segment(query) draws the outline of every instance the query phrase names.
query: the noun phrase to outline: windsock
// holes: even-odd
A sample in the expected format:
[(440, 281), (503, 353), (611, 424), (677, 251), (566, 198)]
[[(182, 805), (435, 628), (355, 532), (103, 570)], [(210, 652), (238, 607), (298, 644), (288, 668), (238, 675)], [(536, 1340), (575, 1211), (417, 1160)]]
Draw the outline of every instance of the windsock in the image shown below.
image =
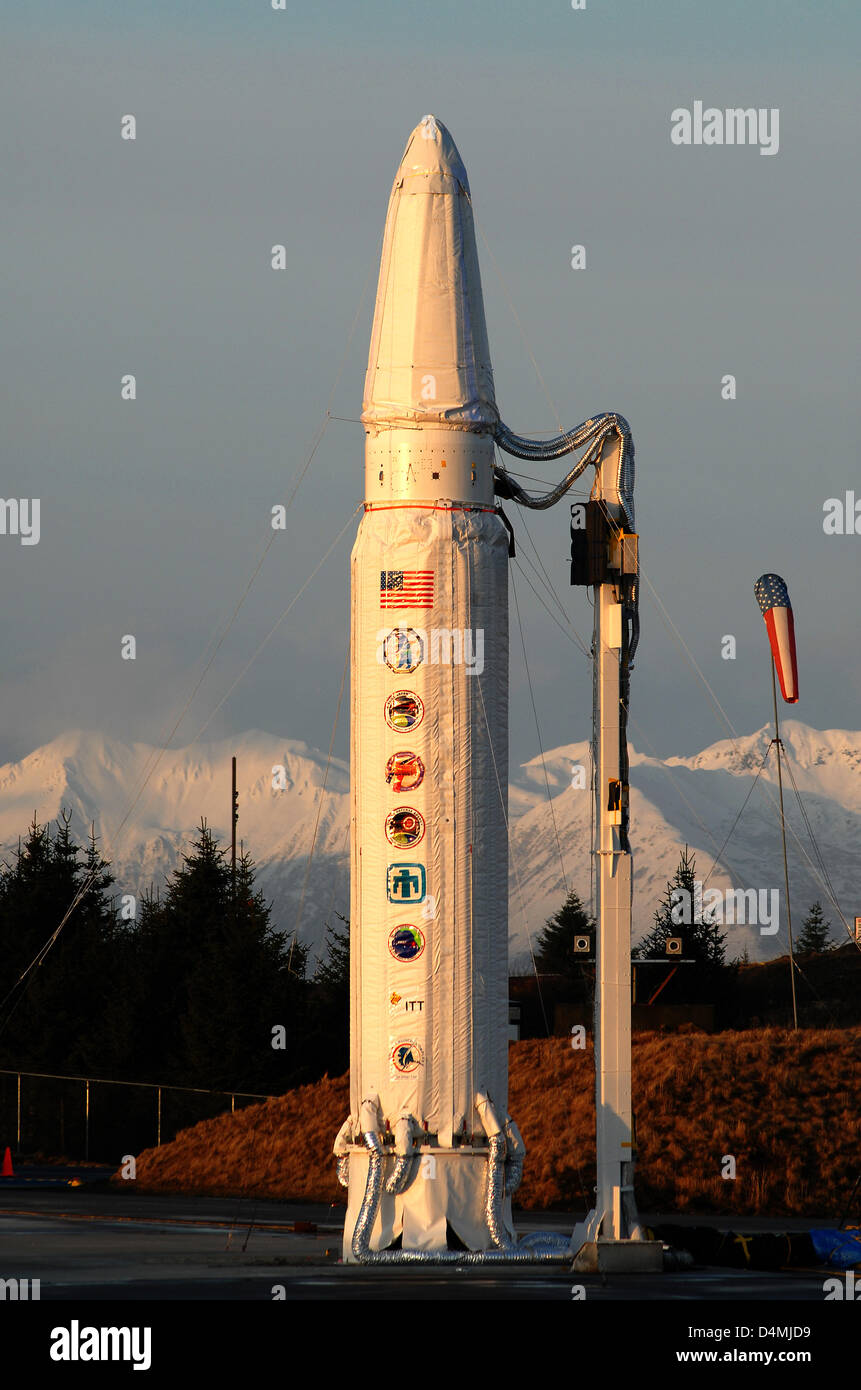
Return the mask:
[(755, 584), (755, 593), (765, 620), (783, 699), (788, 703), (796, 703), (798, 699), (798, 680), (793, 612), (785, 582), (778, 574), (762, 575)]

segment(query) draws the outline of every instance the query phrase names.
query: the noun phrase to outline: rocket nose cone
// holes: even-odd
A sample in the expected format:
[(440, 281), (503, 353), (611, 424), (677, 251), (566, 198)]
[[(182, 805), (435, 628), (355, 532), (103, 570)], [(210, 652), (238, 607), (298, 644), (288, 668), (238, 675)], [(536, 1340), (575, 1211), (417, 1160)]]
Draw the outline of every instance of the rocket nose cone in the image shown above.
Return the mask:
[(450, 132), (434, 115), (427, 115), (411, 133), (398, 169), (388, 207), (362, 413), (365, 426), (388, 428), (419, 424), (438, 425), (487, 433), (498, 423), (469, 187), (465, 167)]
[(398, 178), (428, 177), (436, 175), (451, 179), (460, 185), (465, 192), (469, 193), (468, 177), (458, 149), (447, 127), (432, 114), (427, 114), (414, 129), (408, 140), (398, 173)]

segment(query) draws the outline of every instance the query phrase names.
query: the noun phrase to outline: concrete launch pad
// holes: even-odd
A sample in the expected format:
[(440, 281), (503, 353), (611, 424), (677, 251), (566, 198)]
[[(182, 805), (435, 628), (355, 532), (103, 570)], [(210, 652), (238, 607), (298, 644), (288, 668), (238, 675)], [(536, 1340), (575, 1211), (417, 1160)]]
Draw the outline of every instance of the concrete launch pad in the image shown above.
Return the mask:
[[(343, 1209), (309, 1204), (240, 1201), (236, 1199), (85, 1192), (79, 1189), (73, 1196), (55, 1191), (5, 1192), (0, 1213), (4, 1277), (41, 1279), (41, 1301), (277, 1301), (311, 1300), (560, 1301), (570, 1302), (656, 1301), (773, 1300), (822, 1303), (827, 1270), (758, 1271), (705, 1267), (661, 1275), (603, 1270), (592, 1273), (573, 1272), (570, 1265), (535, 1267), (368, 1268), (341, 1263)], [(517, 1213), (518, 1234), (540, 1229), (571, 1230), (572, 1216)], [(758, 1229), (806, 1229), (817, 1222), (777, 1220), (770, 1224), (761, 1218), (749, 1224)]]

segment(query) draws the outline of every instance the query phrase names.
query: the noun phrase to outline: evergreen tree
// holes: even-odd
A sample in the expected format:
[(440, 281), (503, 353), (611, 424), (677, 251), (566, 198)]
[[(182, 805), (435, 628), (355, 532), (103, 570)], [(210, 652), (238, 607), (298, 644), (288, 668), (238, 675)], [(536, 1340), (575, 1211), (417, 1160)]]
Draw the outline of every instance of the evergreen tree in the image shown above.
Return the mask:
[[(708, 913), (697, 911), (699, 900), (697, 887), (695, 856), (685, 845), (672, 880), (668, 882), (662, 902), (654, 914), (654, 927), (633, 950), (633, 958), (666, 958), (666, 942), (669, 937), (682, 938), (682, 958), (695, 963), (681, 966), (662, 994), (665, 1002), (715, 1002), (728, 984), (725, 946), (726, 934), (720, 930), (720, 924), (707, 920)], [(637, 971), (657, 986), (666, 967), (640, 966)], [(680, 890), (689, 896), (681, 900)]]
[(799, 954), (812, 953), (821, 953), (829, 949), (833, 944), (830, 934), (830, 922), (825, 921), (821, 904), (818, 900), (810, 908), (802, 924), (802, 929), (796, 944), (796, 949)]
[(199, 837), (169, 881), (163, 898), (150, 893), (142, 902), (138, 931), (137, 952), (140, 981), (137, 1022), (139, 1079), (203, 1085), (210, 1084), (187, 1075), (183, 1023), (187, 1012), (189, 983), (207, 937), (226, 912), (229, 901), (230, 874), (204, 820), (200, 828)]
[(237, 865), (236, 894), (233, 898), (230, 870), (224, 865), (229, 894), (219, 914), (209, 918), (189, 980), (187, 1013), (182, 1023), (186, 1071), (198, 1083), (214, 1089), (283, 1090), (304, 1074), (304, 1020), (306, 948), (274, 931), (270, 924), (270, 908), (254, 885), (254, 866), (249, 854), (243, 853)]
[(149, 896), (142, 907), (137, 952), (143, 984), (138, 1030), (147, 1040), (148, 1065), (140, 1079), (156, 1079), (220, 1090), (280, 1091), (307, 1078), (309, 1064), (305, 1020), (307, 947), (272, 930), (269, 908), (255, 885), (254, 862), (244, 852), (237, 865), (235, 898), (231, 869), (204, 820), (194, 844), (170, 879), (163, 900)]
[(340, 931), (327, 922), (325, 928), (326, 958), (318, 961), (314, 976), (315, 983), (329, 987), (343, 994), (346, 999), (349, 995), (350, 971), (350, 952), (349, 919), (336, 912), (336, 917), (347, 926), (347, 931)]
[(572, 982), (583, 982), (588, 967), (574, 953), (574, 938), (581, 935), (592, 935), (594, 941), (595, 921), (584, 907), (577, 893), (572, 890), (557, 913), (547, 921), (538, 938), (535, 959), (540, 972), (562, 975)]
[(86, 988), (79, 989), (78, 1024), (81, 1047), (72, 1054), (76, 1071), (125, 1078), (134, 1046), (132, 1002), (136, 985), (132, 967), (129, 930), (118, 919), (114, 894), (115, 878), (98, 848), (93, 824), (79, 874), (80, 883), (87, 885), (86, 892), (64, 931), (72, 927), (71, 943), (77, 941), (77, 971), (86, 981)]
[(329, 1075), (341, 1075), (349, 1068), (350, 969), (349, 919), (336, 912), (337, 919), (346, 926), (346, 930), (342, 931), (327, 922), (325, 930), (326, 956), (318, 961), (313, 980), (313, 1013), (315, 1042), (318, 1061)]
[(121, 1060), (128, 1027), (127, 1001), (123, 996), (123, 940), (108, 893), (114, 880), (92, 837), (83, 862), (70, 830), (70, 817), (62, 811), (55, 834), (34, 819), (23, 843), (19, 843), (16, 860), (0, 872), (0, 1000), (0, 1052), (23, 1069), (111, 1074), (111, 1066)]

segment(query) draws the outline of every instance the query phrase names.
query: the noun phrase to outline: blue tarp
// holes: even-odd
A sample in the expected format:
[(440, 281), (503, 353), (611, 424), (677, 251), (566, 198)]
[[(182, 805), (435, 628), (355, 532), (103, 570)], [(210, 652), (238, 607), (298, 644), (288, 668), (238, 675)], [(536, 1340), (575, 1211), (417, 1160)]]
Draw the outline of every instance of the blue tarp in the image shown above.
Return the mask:
[(839, 1269), (848, 1269), (861, 1264), (861, 1230), (814, 1229), (809, 1232), (816, 1253), (823, 1263)]

